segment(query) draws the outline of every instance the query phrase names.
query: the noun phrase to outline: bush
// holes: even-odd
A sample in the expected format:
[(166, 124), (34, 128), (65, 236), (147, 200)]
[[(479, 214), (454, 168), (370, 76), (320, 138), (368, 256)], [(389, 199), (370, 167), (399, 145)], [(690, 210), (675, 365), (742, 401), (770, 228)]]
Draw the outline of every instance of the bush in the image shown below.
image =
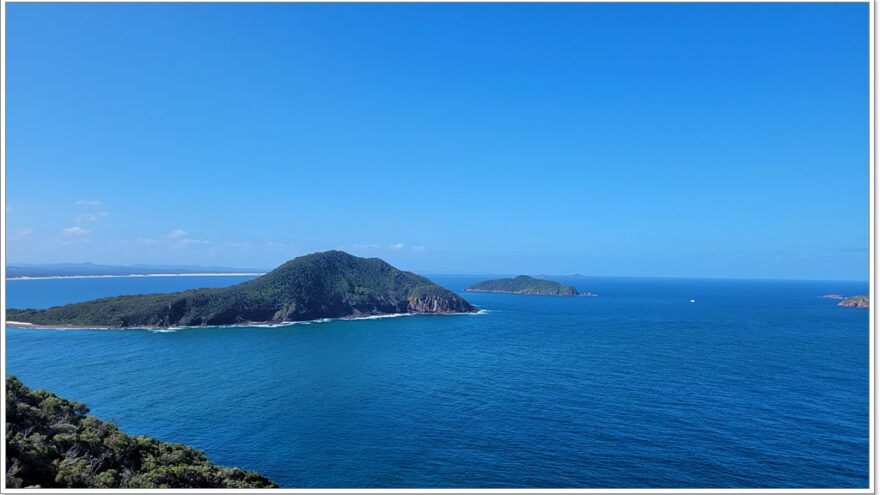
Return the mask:
[(88, 408), (81, 403), (68, 401), (46, 391), (31, 391), (14, 377), (7, 377), (6, 382), (7, 433), (6, 484), (11, 488), (272, 488), (277, 486), (267, 478), (255, 472), (213, 465), (202, 452), (181, 444), (162, 442), (144, 436), (132, 437), (120, 431), (115, 424), (87, 415)]

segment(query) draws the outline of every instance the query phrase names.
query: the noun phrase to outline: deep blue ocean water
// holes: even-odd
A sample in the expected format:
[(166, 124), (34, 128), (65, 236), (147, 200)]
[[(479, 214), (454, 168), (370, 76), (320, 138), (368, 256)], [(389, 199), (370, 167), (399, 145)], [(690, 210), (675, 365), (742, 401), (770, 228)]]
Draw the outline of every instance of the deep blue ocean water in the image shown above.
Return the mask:
[[(836, 301), (816, 297), (825, 293), (866, 294), (867, 283), (660, 279), (593, 278), (567, 281), (600, 297), (559, 297), (464, 293), (466, 299), (488, 311), (481, 315), (418, 316), (291, 325), (286, 327), (189, 329), (172, 332), (6, 329), (7, 373), (17, 375), (26, 385), (86, 403), (97, 417), (117, 420), (123, 431), (189, 444), (205, 451), (213, 462), (261, 471), (284, 487), (868, 487), (868, 311), (836, 307)], [(228, 278), (105, 279), (10, 281), (6, 287), (9, 307), (42, 307), (101, 296), (235, 283), (248, 277)], [(485, 277), (431, 276), (437, 282), (456, 291)]]

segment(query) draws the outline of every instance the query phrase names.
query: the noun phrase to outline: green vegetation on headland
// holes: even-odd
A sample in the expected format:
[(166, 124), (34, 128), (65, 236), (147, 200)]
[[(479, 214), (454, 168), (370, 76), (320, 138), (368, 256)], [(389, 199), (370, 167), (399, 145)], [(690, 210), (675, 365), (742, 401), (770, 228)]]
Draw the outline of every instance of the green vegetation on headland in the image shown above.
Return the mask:
[(564, 285), (553, 281), (534, 278), (525, 275), (521, 275), (514, 278), (509, 278), (484, 281), (466, 288), (465, 291), (474, 292), (490, 292), (524, 294), (545, 295), (563, 295), (567, 296), (588, 295), (592, 295), (591, 293), (581, 294), (572, 286)]
[(857, 308), (869, 308), (869, 296), (863, 295), (857, 295), (855, 296), (847, 297), (842, 300), (838, 303), (838, 306)]
[(377, 258), (361, 258), (339, 251), (328, 251), (295, 258), (265, 275), (232, 287), (189, 290), (175, 293), (110, 297), (41, 310), (25, 309), (9, 309), (6, 316), (8, 321), (54, 326), (136, 327), (207, 326), (261, 322), (278, 323), (319, 319), (401, 313), (441, 313), (476, 312), (475, 308), (458, 295), (416, 274), (399, 270)]
[(213, 465), (203, 453), (185, 445), (163, 442), (144, 436), (130, 436), (120, 431), (116, 425), (87, 415), (89, 409), (81, 403), (68, 401), (46, 391), (32, 391), (14, 377), (6, 377), (6, 488), (277, 488), (271, 480), (255, 472)]

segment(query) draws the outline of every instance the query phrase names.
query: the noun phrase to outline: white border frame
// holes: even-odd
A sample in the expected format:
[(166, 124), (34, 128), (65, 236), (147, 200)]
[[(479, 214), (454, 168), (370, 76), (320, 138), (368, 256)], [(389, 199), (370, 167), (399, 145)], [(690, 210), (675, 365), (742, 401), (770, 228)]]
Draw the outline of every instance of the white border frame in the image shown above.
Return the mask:
[[(307, 489), (289, 488), (267, 489), (96, 489), (8, 489), (5, 484), (6, 434), (6, 406), (0, 408), (3, 438), (0, 448), (0, 456), (4, 461), (0, 483), (0, 493), (20, 494), (27, 493), (69, 493), (74, 494), (117, 493), (250, 493), (258, 492), (277, 493), (353, 494), (358, 493), (377, 494), (381, 493), (458, 494), (470, 493), (479, 494), (532, 494), (537, 493), (558, 494), (597, 493), (620, 494), (720, 494), (735, 493), (758, 494), (764, 493), (785, 494), (862, 494), (875, 493), (876, 454), (875, 433), (875, 403), (877, 382), (875, 378), (876, 332), (876, 305), (872, 302), (869, 311), (869, 487), (864, 489), (651, 489), (444, 489)], [(4, 285), (0, 289), (0, 363), (4, 376), (0, 388), (5, 399), (6, 338), (6, 176), (6, 3), (251, 3), (239, 0), (101, 0), (76, 0), (18, 0), (11, 2), (0, 0), (0, 98), (0, 174), (2, 181), (0, 200), (4, 207), (2, 227), (0, 231), (0, 250), (2, 257), (0, 264), (0, 278)], [(875, 48), (875, 0), (674, 0), (553, 0), (546, 3), (869, 3), (869, 45), (869, 284), (869, 293), (872, 301), (876, 300), (875, 254), (876, 238), (875, 194), (878, 177), (875, 173)], [(260, 0), (252, 3), (471, 3), (475, 0), (443, 0), (439, 2), (428, 0)], [(535, 0), (479, 0), (473, 3), (543, 3)]]

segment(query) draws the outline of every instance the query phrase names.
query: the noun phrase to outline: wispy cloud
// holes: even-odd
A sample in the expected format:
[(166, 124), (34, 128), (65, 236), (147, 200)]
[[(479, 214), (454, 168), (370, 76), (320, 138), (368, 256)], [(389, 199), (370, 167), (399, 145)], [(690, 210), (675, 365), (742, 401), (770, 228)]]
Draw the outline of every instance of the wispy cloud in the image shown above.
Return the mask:
[(182, 229), (176, 229), (166, 234), (165, 238), (175, 242), (175, 245), (180, 248), (184, 248), (193, 246), (210, 244), (210, 241), (191, 238), (190, 233)]
[(10, 238), (12, 240), (22, 240), (30, 236), (34, 233), (34, 230), (30, 228), (23, 228), (16, 231)]
[[(354, 244), (349, 245), (347, 248), (339, 248), (342, 249), (349, 249), (354, 251), (373, 250), (381, 249), (399, 252), (407, 249), (407, 245), (401, 241), (393, 244), (383, 245), (374, 243)], [(427, 247), (423, 245), (413, 245), (408, 248), (415, 252), (421, 252), (427, 250)]]
[(76, 215), (75, 220), (78, 223), (86, 222), (91, 223), (99, 222), (108, 216), (108, 212), (104, 211), (100, 212), (80, 214)]
[(206, 245), (211, 243), (205, 240), (192, 239), (188, 238), (183, 238), (178, 241), (177, 244), (180, 247), (186, 247), (198, 245)]
[(82, 200), (78, 200), (74, 203), (78, 206), (96, 206), (101, 205), (101, 202), (97, 200), (84, 200), (80, 199)]
[(74, 227), (69, 227), (62, 230), (62, 233), (66, 236), (77, 237), (86, 235), (90, 233), (91, 231), (87, 229), (82, 228), (78, 226), (72, 226)]
[(287, 251), (297, 249), (297, 244), (290, 242), (286, 242), (270, 241), (265, 244), (265, 248), (270, 250), (281, 251)]
[(253, 248), (253, 244), (250, 242), (244, 241), (246, 242), (227, 242), (223, 243), (224, 247), (235, 249), (240, 249), (244, 250)]
[[(212, 244), (211, 241), (192, 238), (190, 233), (181, 229), (176, 229), (164, 235), (153, 237), (144, 237), (128, 239), (119, 241), (119, 245), (130, 246), (130, 245), (149, 246), (160, 246), (180, 248), (186, 248), (194, 246), (207, 245)], [(223, 247), (234, 247), (229, 243), (224, 243)]]

